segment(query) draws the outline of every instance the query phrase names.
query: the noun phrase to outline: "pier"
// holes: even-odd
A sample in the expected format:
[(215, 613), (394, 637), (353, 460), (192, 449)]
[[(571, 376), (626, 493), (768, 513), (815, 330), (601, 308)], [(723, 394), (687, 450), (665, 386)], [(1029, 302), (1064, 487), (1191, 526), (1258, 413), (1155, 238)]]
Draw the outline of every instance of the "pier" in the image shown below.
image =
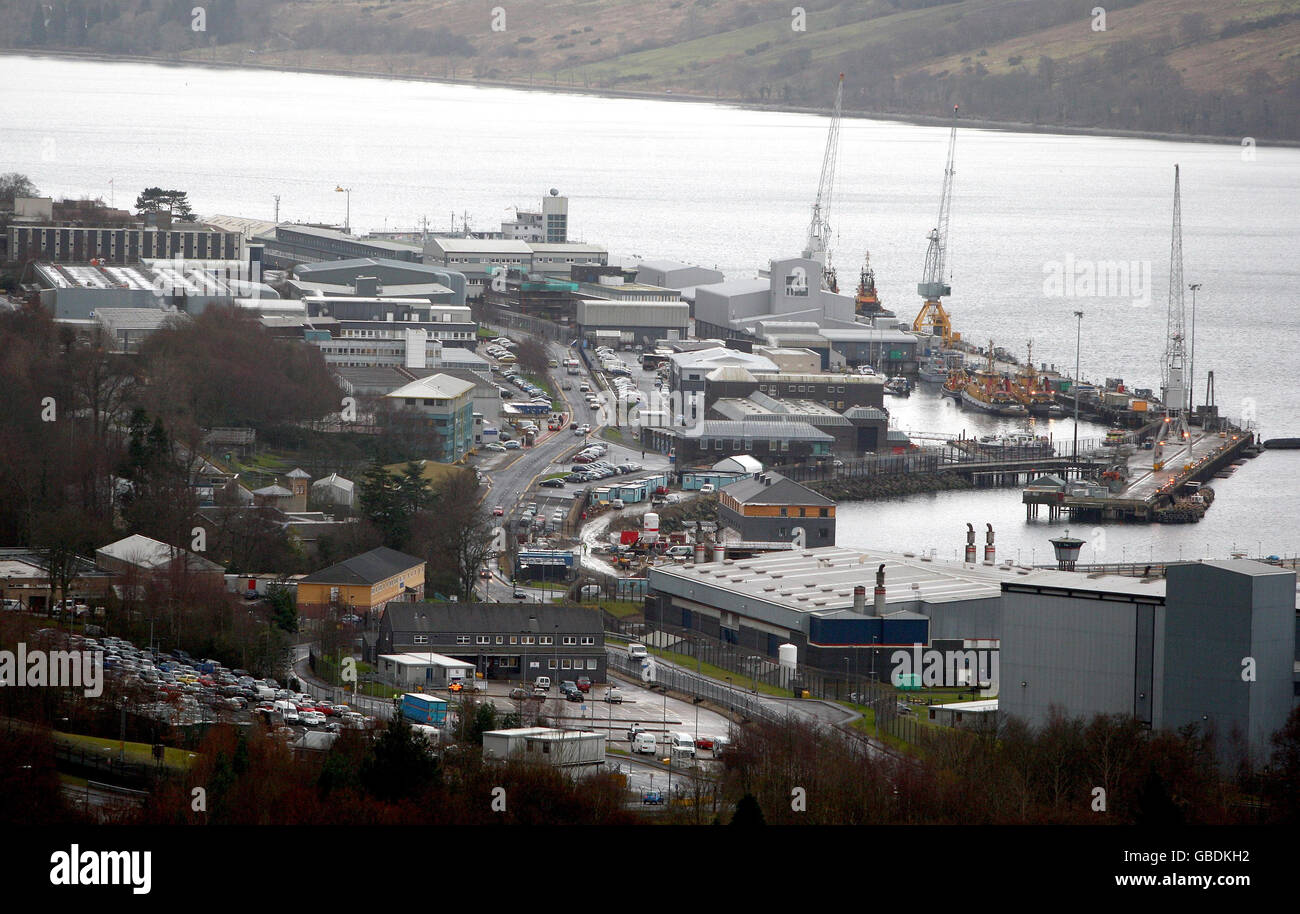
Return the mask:
[[(1223, 467), (1242, 457), (1254, 455), (1254, 436), (1235, 428), (1227, 427), (1219, 431), (1190, 428), (1186, 439), (1171, 441), (1165, 445), (1159, 459), (1157, 450), (1139, 450), (1131, 456), (1106, 458), (1106, 469), (1097, 483), (1070, 484), (1062, 479), (1042, 478), (1031, 483), (1021, 492), (1027, 521), (1038, 517), (1041, 507), (1047, 507), (1048, 521), (1055, 521), (1068, 512), (1071, 516), (1107, 520), (1158, 521), (1198, 520), (1209, 500), (1194, 490)], [(1187, 510), (1172, 515), (1161, 516), (1177, 502)]]

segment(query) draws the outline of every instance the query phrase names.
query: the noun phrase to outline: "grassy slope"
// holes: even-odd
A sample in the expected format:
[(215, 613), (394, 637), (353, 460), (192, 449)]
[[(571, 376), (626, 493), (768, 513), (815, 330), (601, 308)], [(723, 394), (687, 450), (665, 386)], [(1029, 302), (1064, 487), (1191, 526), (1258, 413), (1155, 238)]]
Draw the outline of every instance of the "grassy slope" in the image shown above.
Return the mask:
[[(492, 31), (490, 5), (452, 0), (413, 0), (387, 4), (372, 0), (309, 0), (279, 7), (276, 31), (287, 35), (317, 15), (351, 12), (373, 22), (409, 28), (443, 28), (466, 36), (478, 52), (477, 57), (452, 59), (409, 55), (349, 55), (328, 51), (262, 51), (250, 57), (245, 48), (217, 48), (215, 58), (318, 67), (351, 67), (378, 72), (447, 75), (454, 68), (457, 75), (515, 80), (643, 89), (729, 94), (726, 87), (741, 67), (760, 71), (795, 49), (809, 47), (813, 66), (876, 45), (887, 45), (899, 32), (919, 27), (941, 28), (959, 14), (968, 20), (1005, 0), (966, 0), (926, 9), (894, 11), (882, 0), (853, 3), (883, 15), (838, 26), (838, 8), (808, 11), (807, 32), (793, 33), (788, 10), (775, 17), (776, 5), (738, 0), (717, 0), (704, 8), (697, 0), (518, 0), (507, 7), (505, 31)], [(1087, 20), (1032, 32), (990, 45), (980, 60), (994, 73), (1012, 68), (1007, 59), (1019, 56), (1032, 63), (1042, 53), (1063, 61), (1101, 54), (1114, 42), (1169, 33), (1179, 41), (1179, 18), (1190, 9), (1185, 0), (1148, 0), (1131, 9), (1110, 12), (1105, 32), (1092, 32)], [(1172, 50), (1168, 58), (1195, 88), (1242, 88), (1248, 75), (1259, 68), (1279, 79), (1293, 76), (1300, 61), (1299, 21), (1223, 40), (1211, 38)], [(1205, 14), (1209, 36), (1229, 22), (1252, 20), (1298, 8), (1294, 0), (1197, 0), (1195, 11)], [(908, 69), (933, 73), (959, 69), (968, 52), (913, 61)], [(734, 28), (736, 19), (749, 7), (757, 22)], [(185, 54), (195, 59), (213, 59), (212, 49)], [(533, 56), (506, 56), (511, 47), (531, 52)], [(746, 52), (767, 43), (771, 46), (746, 56)]]

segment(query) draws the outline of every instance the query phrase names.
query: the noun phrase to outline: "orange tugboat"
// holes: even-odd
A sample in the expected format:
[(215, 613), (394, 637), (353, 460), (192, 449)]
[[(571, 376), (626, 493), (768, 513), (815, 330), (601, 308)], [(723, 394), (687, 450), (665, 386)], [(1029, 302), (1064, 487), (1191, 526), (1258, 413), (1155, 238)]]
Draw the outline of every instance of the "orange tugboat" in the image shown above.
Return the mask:
[(968, 384), (962, 389), (961, 398), (963, 405), (975, 408), (998, 416), (1024, 416), (1028, 414), (1027, 408), (1017, 400), (1012, 391), (1012, 384), (996, 370), (993, 357), (994, 347), (990, 340), (986, 369), (976, 370)]
[(870, 255), (868, 250), (864, 257), (864, 264), (860, 273), (860, 280), (855, 299), (855, 314), (862, 318), (872, 319), (877, 317), (890, 318), (896, 317), (895, 313), (882, 307), (876, 288), (874, 272), (870, 265)]
[(1040, 417), (1058, 417), (1064, 414), (1063, 408), (1055, 402), (1050, 388), (1034, 367), (1032, 353), (1032, 339), (1028, 344), (1028, 356), (1027, 365), (1017, 372), (1011, 383), (1011, 392), (1015, 399), (1027, 409), (1030, 415)]

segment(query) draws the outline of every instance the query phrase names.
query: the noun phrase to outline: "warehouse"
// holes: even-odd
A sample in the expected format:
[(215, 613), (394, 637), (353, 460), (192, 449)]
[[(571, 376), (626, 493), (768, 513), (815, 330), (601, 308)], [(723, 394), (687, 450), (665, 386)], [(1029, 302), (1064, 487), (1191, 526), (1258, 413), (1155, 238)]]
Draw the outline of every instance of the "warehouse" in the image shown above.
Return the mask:
[(1042, 725), (1056, 708), (1071, 715), (1130, 714), (1152, 729), (1175, 729), (1194, 724), (1215, 735), (1220, 762), (1233, 766), (1248, 753), (1260, 762), (1269, 748), (1269, 736), (1283, 726), (1294, 704), (1296, 648), (1296, 572), (1250, 560), (1198, 561), (1169, 566), (1166, 579), (1086, 575), (1060, 571), (1044, 571), (1003, 582), (1001, 713)]
[(576, 320), (579, 335), (594, 343), (615, 342), (621, 345), (634, 344), (652, 346), (656, 340), (685, 338), (689, 333), (689, 306), (681, 302), (632, 303), (594, 299), (579, 299), (576, 306)]
[(319, 296), (365, 296), (382, 295), (389, 298), (421, 298), (435, 304), (465, 305), (466, 281), (463, 274), (442, 267), (386, 258), (368, 257), (297, 265), (288, 284), (294, 297)]
[[(934, 561), (924, 556), (828, 547), (767, 553), (754, 558), (651, 568), (648, 584), (652, 594), (646, 609), (647, 622), (700, 633), (774, 659), (781, 644), (789, 642), (797, 646), (799, 662), (828, 670), (843, 670), (846, 656), (856, 674), (888, 680), (894, 664), (893, 653), (917, 643), (952, 650), (996, 649), (1001, 625), (1001, 581), (1022, 578), (1019, 569), (1002, 566)], [(881, 565), (885, 574), (878, 590), (874, 588)]]

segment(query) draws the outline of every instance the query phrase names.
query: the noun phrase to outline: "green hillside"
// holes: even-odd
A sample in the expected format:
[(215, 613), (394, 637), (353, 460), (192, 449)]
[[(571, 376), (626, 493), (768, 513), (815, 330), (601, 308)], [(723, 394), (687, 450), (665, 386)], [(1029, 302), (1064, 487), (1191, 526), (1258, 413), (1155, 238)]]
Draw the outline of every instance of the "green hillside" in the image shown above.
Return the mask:
[[(6, 46), (509, 83), (697, 96), (766, 104), (825, 107), (839, 72), (846, 73), (846, 110), (912, 116), (940, 116), (956, 102), (971, 119), (1099, 129), (1300, 139), (1300, 0), (880, 0), (512, 0), (208, 0), (203, 23), (195, 22), (193, 0), (0, 0), (0, 39)], [(1105, 6), (1104, 24), (1091, 11)]]

